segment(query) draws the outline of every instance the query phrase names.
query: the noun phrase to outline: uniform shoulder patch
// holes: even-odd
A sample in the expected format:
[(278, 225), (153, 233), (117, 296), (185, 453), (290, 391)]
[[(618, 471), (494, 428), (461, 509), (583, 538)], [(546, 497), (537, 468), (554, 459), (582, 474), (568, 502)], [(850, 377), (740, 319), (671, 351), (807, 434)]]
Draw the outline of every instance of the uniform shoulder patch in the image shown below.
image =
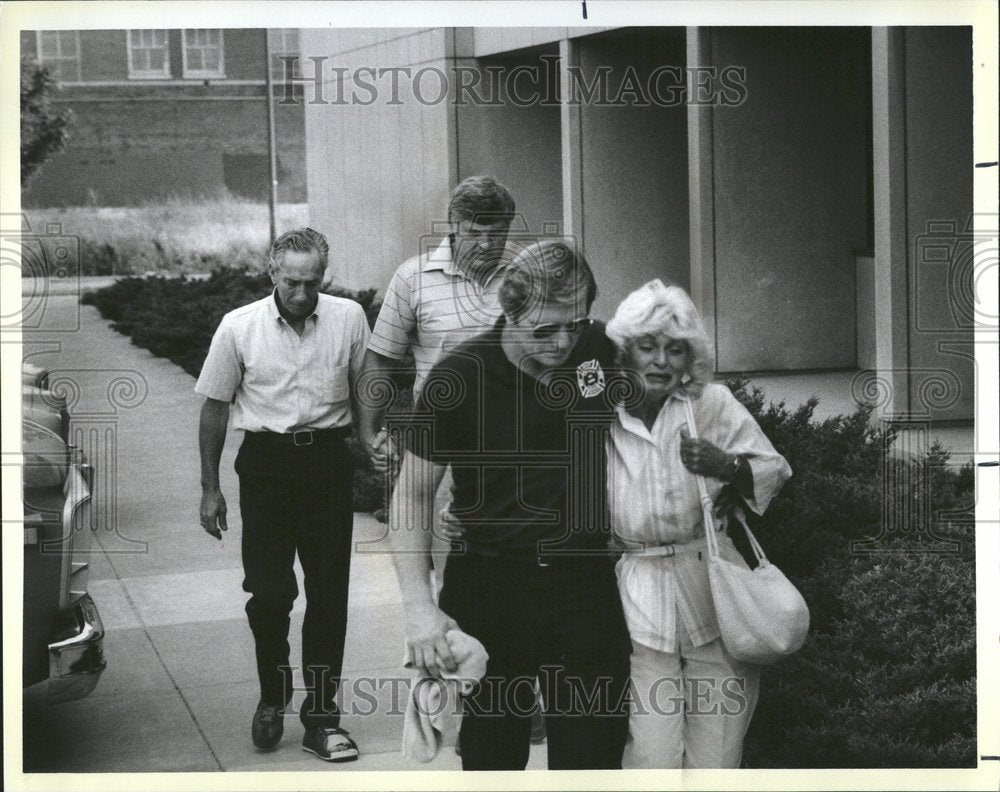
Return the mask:
[(593, 359), (579, 364), (576, 369), (578, 385), (583, 398), (592, 398), (602, 393), (605, 389), (605, 378), (604, 373), (597, 359)]

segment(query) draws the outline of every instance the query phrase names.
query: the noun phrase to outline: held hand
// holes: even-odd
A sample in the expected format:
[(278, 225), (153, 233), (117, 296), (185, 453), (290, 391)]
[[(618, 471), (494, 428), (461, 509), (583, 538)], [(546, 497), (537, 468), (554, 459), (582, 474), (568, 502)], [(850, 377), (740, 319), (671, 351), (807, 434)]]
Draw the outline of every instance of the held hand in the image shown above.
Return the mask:
[(458, 541), (464, 538), (464, 530), (458, 518), (446, 507), (440, 511), (440, 537), (447, 541)]
[(418, 670), (434, 677), (440, 677), (442, 670), (453, 671), (458, 667), (445, 637), (448, 630), (458, 628), (457, 622), (431, 603), (407, 612), (406, 643), (409, 663)]
[(226, 518), (227, 510), (226, 501), (220, 490), (212, 490), (204, 489), (202, 495), (200, 509), (200, 521), (204, 530), (219, 540), (223, 539), (221, 531), (228, 531)]
[(683, 463), (690, 472), (707, 477), (724, 478), (733, 467), (736, 457), (723, 451), (709, 441), (702, 438), (692, 439), (685, 428), (682, 428), (681, 457)]
[(372, 439), (367, 451), (371, 460), (374, 470), (379, 473), (384, 473), (393, 468), (398, 464), (399, 459), (387, 430), (384, 426)]

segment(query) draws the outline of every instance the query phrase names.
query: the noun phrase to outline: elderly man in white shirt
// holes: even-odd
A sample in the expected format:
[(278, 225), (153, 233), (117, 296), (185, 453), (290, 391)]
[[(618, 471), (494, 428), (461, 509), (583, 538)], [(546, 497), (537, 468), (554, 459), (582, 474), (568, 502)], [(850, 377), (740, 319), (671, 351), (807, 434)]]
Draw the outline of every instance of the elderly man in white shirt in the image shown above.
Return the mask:
[[(694, 304), (682, 289), (655, 280), (626, 297), (606, 329), (620, 351), (622, 366), (633, 373), (641, 396), (629, 405), (619, 405), (609, 441), (608, 486), (613, 528), (626, 548), (616, 568), (623, 607), (633, 644), (631, 663), (633, 698), (623, 768), (739, 768), (743, 741), (757, 702), (759, 670), (730, 657), (721, 640), (708, 579), (706, 543), (696, 475), (705, 476), (709, 495), (717, 501), (727, 483), (737, 490), (748, 508), (761, 515), (792, 472), (749, 413), (723, 385), (711, 383), (710, 344)], [(722, 557), (745, 566), (743, 559), (723, 531), (718, 538)], [(700, 439), (687, 437), (684, 401), (691, 402)]]
[(299, 716), (306, 730), (302, 748), (329, 762), (356, 760), (359, 748), (342, 728), (335, 699), (341, 671), (346, 630), (353, 513), (351, 456), (344, 442), (356, 422), (364, 447), (371, 448), (371, 415), (362, 413), (353, 393), (362, 371), (369, 330), (362, 307), (353, 301), (318, 293), (327, 266), (328, 244), (320, 233), (306, 227), (283, 234), (272, 245), (268, 269), (275, 286), (272, 294), (223, 316), (194, 390), (206, 398), (199, 417), (202, 483), (201, 522), (205, 531), (219, 539), (227, 528), (227, 506), (219, 485), (219, 464), (232, 402), (234, 427), (245, 433), (235, 466), (239, 476), (244, 590), (251, 595), (246, 610), (254, 639), (261, 696), (250, 729), (254, 746), (263, 751), (275, 749), (282, 736), (284, 711), (293, 691), (288, 639), (289, 615), (298, 593), (293, 564), (297, 553), (302, 565), (307, 606), (303, 624), (302, 673), (307, 695)]

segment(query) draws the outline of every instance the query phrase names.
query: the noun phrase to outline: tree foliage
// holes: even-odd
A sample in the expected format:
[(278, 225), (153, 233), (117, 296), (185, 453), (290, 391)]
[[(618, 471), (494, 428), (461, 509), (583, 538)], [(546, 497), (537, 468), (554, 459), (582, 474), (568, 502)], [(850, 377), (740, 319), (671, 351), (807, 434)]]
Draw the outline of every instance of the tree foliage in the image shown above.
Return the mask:
[(20, 128), (21, 178), (22, 186), (54, 154), (64, 147), (68, 137), (68, 129), (72, 120), (72, 113), (68, 110), (55, 111), (52, 106), (52, 99), (58, 88), (57, 83), (47, 69), (29, 61), (22, 61), (20, 77)]

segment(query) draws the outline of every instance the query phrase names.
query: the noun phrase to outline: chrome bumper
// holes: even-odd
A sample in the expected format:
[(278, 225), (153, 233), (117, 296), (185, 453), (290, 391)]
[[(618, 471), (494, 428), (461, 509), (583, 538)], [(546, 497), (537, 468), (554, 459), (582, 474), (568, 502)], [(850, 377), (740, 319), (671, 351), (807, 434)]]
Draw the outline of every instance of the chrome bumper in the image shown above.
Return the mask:
[(57, 703), (82, 698), (90, 694), (96, 686), (106, 664), (103, 654), (104, 628), (96, 606), (90, 596), (86, 594), (60, 612), (56, 636), (48, 646), (49, 660), (49, 675), (47, 697), (48, 703)]

